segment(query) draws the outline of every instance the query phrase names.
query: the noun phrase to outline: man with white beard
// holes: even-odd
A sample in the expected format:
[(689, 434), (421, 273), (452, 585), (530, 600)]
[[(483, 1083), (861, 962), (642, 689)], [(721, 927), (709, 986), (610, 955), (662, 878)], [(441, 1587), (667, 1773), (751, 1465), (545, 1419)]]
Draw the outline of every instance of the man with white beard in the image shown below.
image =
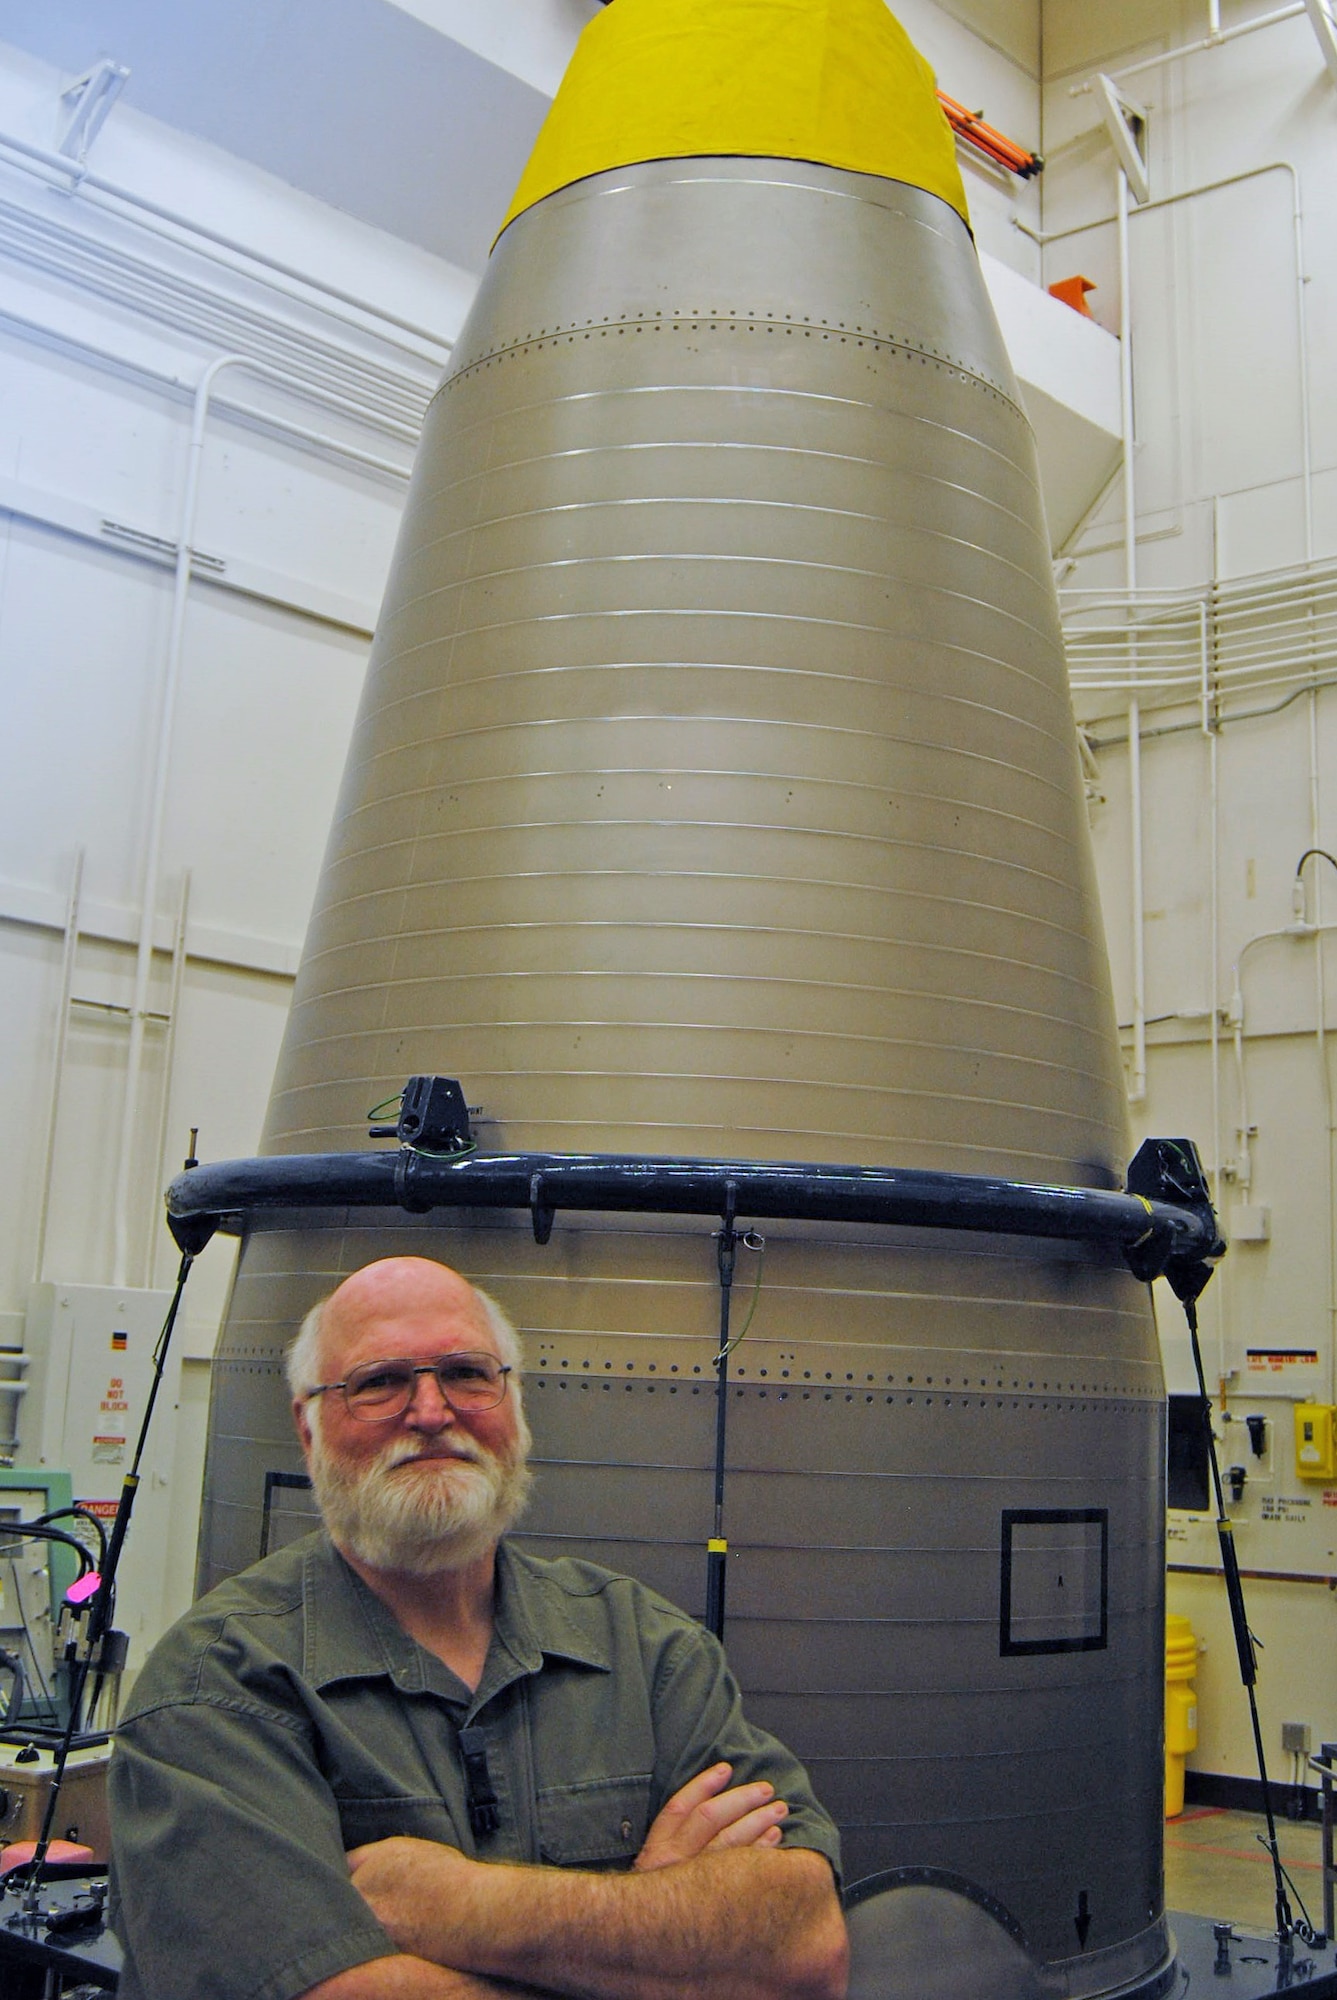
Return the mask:
[(745, 1719), (718, 1645), (690, 1619), (634, 1581), (580, 1561), (541, 1562), (503, 1541), (530, 1489), (518, 1339), (498, 1307), (444, 1265), (394, 1257), (358, 1270), (306, 1319), (288, 1357), (293, 1411), (325, 1527), (203, 1598), (153, 1652), (120, 1729), (111, 1775), (116, 1926), (128, 1953), (121, 2000), (479, 2000), (492, 1995), (556, 1995), (578, 2000), (839, 2000), (847, 1954), (835, 1886), (838, 1839), (795, 1759)]

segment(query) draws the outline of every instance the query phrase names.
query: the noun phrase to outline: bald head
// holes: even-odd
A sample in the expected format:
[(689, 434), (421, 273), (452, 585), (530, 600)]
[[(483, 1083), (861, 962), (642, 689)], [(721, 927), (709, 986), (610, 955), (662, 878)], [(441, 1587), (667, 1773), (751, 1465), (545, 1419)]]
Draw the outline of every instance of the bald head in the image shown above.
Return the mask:
[(429, 1315), (474, 1325), (478, 1346), (495, 1352), (513, 1371), (512, 1386), (517, 1390), (523, 1355), (517, 1332), (497, 1302), (449, 1267), (429, 1259), (407, 1256), (378, 1260), (351, 1274), (335, 1291), (309, 1311), (286, 1355), (287, 1378), (294, 1398), (302, 1398), (321, 1382), (339, 1379), (343, 1371), (339, 1358), (354, 1337), (370, 1325), (410, 1321)]

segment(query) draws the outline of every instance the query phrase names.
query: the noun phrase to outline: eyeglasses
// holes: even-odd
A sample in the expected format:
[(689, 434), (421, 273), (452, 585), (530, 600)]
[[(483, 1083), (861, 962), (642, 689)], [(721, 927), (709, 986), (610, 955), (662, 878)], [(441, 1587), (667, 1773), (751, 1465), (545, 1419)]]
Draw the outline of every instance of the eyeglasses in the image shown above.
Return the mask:
[(457, 1351), (426, 1364), (416, 1364), (407, 1359), (386, 1359), (363, 1364), (342, 1381), (319, 1385), (307, 1392), (308, 1400), (336, 1390), (340, 1392), (351, 1417), (369, 1423), (390, 1421), (402, 1415), (413, 1401), (418, 1376), (433, 1375), (442, 1398), (456, 1414), (470, 1414), (495, 1407), (503, 1401), (511, 1368), (486, 1352)]

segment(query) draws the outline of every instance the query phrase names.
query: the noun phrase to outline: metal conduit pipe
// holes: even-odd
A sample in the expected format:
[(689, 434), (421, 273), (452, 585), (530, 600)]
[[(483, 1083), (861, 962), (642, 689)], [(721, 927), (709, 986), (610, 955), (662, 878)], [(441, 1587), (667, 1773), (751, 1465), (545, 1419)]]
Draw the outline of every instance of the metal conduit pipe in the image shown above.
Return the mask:
[(175, 564), (172, 613), (163, 681), (142, 880), (141, 912), (115, 1182), (113, 1285), (129, 1283), (129, 1230), (135, 1130), (153, 953), (162, 843), (192, 557), (204, 439), (213, 388), (221, 375), (235, 369), (288, 388), (292, 381), (281, 372), (241, 354), (217, 356), (205, 369), (195, 389), (190, 441)]
[(56, 1035), (48, 1100), (40, 1200), (33, 1258), (33, 1284), (39, 1284), (43, 1278), (59, 1110), (66, 1060), (75, 957), (77, 951), (85, 849), (81, 844), (75, 851), (65, 915)]
[[(1285, 172), (1292, 181), (1292, 233), (1294, 250), (1297, 327), (1297, 382), (1300, 401), (1300, 429), (1306, 560), (1313, 560), (1313, 482), (1308, 345), (1305, 289), (1307, 282), (1305, 270), (1302, 195), (1298, 169), (1288, 160), (1280, 159), (1137, 205), (1130, 214), (1140, 216), (1277, 172)], [(1013, 217), (1013, 226), (1041, 247), (1118, 222), (1118, 213), (1052, 232), (1037, 231)], [(1286, 15), (1303, 12), (1303, 5), (1285, 10)], [(1245, 27), (1263, 25), (1263, 19)]]
[[(0, 131), (0, 156), (11, 155), (8, 164), (34, 171), (40, 167), (49, 170), (37, 177), (71, 195), (106, 197), (94, 205), (141, 212), (124, 218), (150, 228), (140, 217), (148, 215), (195, 240), (191, 246), (205, 256), (211, 253), (200, 246), (210, 244), (269, 272), (271, 285), (307, 306), (314, 300), (273, 281), (285, 277), (318, 296), (321, 309), (355, 327), (361, 323), (336, 311), (333, 302), (351, 307), (375, 323), (375, 330), (390, 326), (430, 345), (437, 353), (419, 358), (435, 360), (440, 352), (449, 352), (454, 343), (437, 332), (398, 315), (166, 207), (133, 190), (98, 175), (67, 156)], [(385, 332), (380, 336), (411, 353), (416, 350)], [(214, 261), (236, 271), (236, 265), (215, 256)]]
[(173, 601), (159, 715), (141, 888), (141, 910), (115, 1181), (113, 1239), (113, 1285), (122, 1286), (128, 1283), (129, 1221), (136, 1113), (152, 963), (162, 840), (194, 534), (205, 423), (214, 382), (229, 367), (259, 368), (243, 356), (221, 356), (207, 366), (196, 387), (174, 574)]
[(0, 202), (0, 248), (8, 257), (173, 330), (195, 334), (210, 346), (251, 353), (255, 359), (293, 371), (294, 379), (311, 380), (313, 394), (335, 393), (407, 428), (405, 434), (416, 438), (434, 384), (430, 378), (378, 360), (256, 308), (198, 280), (184, 281), (160, 265), (11, 204)]
[[(167, 1141), (175, 1068), (179, 1017), (186, 960), (191, 881), (191, 870), (183, 871), (174, 930), (171, 976), (162, 1064), (162, 1079), (153, 1166), (155, 1175), (161, 1172)], [(146, 1285), (153, 1282), (155, 1254), (159, 1238), (160, 1220), (150, 1206), (143, 1252), (143, 1266)]]
[[(152, 388), (176, 401), (193, 401), (195, 386), (178, 377), (130, 360), (90, 342), (0, 308), (0, 326), (38, 344)], [(288, 439), (406, 482), (411, 468), (361, 450), (336, 437), (291, 422), (265, 409), (217, 396), (212, 401), (212, 409)], [(392, 428), (384, 418), (370, 419), (342, 398), (327, 397), (329, 408), (388, 431)], [(310, 399), (312, 393), (308, 388), (302, 392)]]
[[(1133, 1020), (1133, 1072), (1128, 1094), (1130, 1103), (1144, 1103), (1147, 1091), (1144, 863), (1142, 818), (1139, 703), (1135, 693), (1128, 710), (1131, 849)], [(1137, 588), (1136, 535), (1135, 437), (1132, 358), (1132, 312), (1128, 222), (1128, 179), (1121, 167), (1117, 179), (1118, 248), (1120, 284), (1120, 384), (1125, 588), (1131, 595)], [(1136, 645), (1133, 641), (1133, 663), (1136, 670)]]
[[(1212, 509), (1212, 616), (1209, 628), (1205, 605), (1200, 625), (1202, 684), (1201, 727), (1208, 746), (1209, 784), (1209, 955), (1208, 982), (1212, 1152), (1209, 1182), (1217, 1209), (1222, 1206), (1222, 1152), (1220, 957), (1221, 937), (1220, 843), (1220, 765), (1216, 703), (1210, 692), (1215, 678), (1211, 675), (1218, 634), (1216, 612), (1222, 541), (1219, 498), (1214, 498)], [(1216, 1306), (1218, 1376), (1224, 1380), (1230, 1301), (1218, 1292)]]
[[(1313, 560), (1313, 478), (1301, 187), (1295, 164), (1283, 159), (1139, 205), (1135, 213), (1145, 213), (1277, 171), (1287, 172), (1291, 181), (1297, 324), (1298, 376), (1305, 561)], [(1130, 593), (1137, 589), (1131, 274), (1127, 175), (1118, 171), (1116, 214), (1120, 284), (1120, 367), (1125, 586)], [(1135, 695), (1128, 709), (1130, 779), (1134, 1048), (1131, 1103), (1146, 1100), (1146, 1016), (1143, 853), (1140, 768), (1140, 705)], [(1035, 232), (1016, 224), (1041, 245), (1108, 224), (1109, 217), (1060, 232)], [(1317, 775), (1313, 752), (1314, 694), (1311, 699), (1311, 820), (1317, 825)], [(1333, 1313), (1337, 1319), (1337, 1270), (1334, 1266)], [(1283, 10), (1285, 17), (1305, 11), (1299, 6)], [(1248, 24), (1240, 33), (1281, 15)], [(1320, 1015), (1319, 1038), (1322, 1045), (1323, 1023)]]
[[(1207, 36), (1196, 41), (1168, 50), (1107, 73), (1116, 82), (1177, 61), (1196, 53), (1201, 53), (1257, 31), (1303, 15), (1307, 11), (1303, 0), (1292, 0), (1292, 3), (1224, 30), (1220, 25), (1219, 0), (1209, 0), (1209, 31)], [(1091, 91), (1090, 81), (1069, 87), (1069, 95), (1074, 97)]]

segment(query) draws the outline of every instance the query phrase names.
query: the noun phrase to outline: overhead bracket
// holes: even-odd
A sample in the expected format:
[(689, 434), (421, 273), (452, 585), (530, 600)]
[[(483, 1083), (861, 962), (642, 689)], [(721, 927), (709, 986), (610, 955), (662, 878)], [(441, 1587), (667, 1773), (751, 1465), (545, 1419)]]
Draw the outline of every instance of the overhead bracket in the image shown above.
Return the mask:
[(58, 151), (80, 166), (85, 163), (88, 151), (130, 76), (128, 67), (109, 58), (104, 58), (61, 92), (62, 102), (69, 107), (64, 128), (57, 141)]
[[(1097, 73), (1092, 80), (1092, 86), (1109, 136), (1120, 165), (1137, 202), (1141, 205), (1150, 199), (1149, 173), (1145, 150), (1147, 127), (1147, 111), (1124, 94), (1108, 75)], [(1321, 0), (1313, 0), (1313, 4), (1321, 4)]]
[(1337, 86), (1337, 21), (1327, 0), (1305, 0), (1305, 6), (1318, 41), (1323, 58), (1333, 82)]

